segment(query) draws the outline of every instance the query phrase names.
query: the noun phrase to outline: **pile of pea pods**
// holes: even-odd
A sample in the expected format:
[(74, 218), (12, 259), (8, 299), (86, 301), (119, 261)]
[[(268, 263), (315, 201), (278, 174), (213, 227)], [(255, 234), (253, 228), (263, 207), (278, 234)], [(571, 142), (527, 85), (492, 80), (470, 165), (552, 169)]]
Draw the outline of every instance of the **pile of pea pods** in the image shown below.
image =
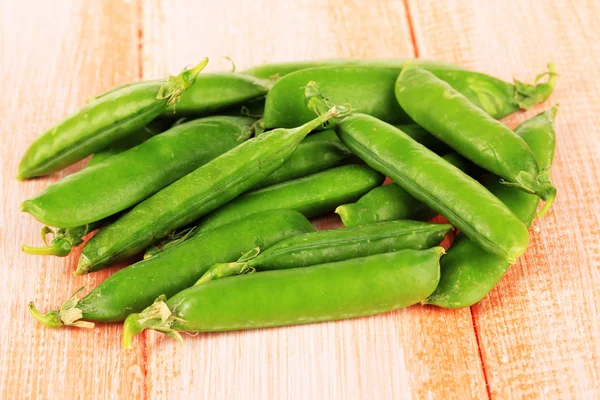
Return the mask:
[[(45, 326), (93, 328), (95, 322), (124, 321), (123, 345), (131, 348), (133, 335), (151, 328), (181, 341), (180, 331), (205, 332), (272, 327), (368, 316), (418, 304), (450, 308), (469, 307), (485, 297), (528, 247), (531, 221), (549, 211), (556, 193), (548, 175), (554, 154), (556, 106), (522, 123), (513, 131), (497, 120), (549, 98), (557, 81), (553, 64), (531, 84), (504, 81), (451, 64), (436, 61), (387, 59), (377, 60), (340, 59), (263, 65), (241, 72), (202, 73), (206, 60), (167, 79), (131, 82), (99, 95), (39, 137), (30, 146), (19, 164), (18, 179), (27, 179), (51, 174), (90, 156), (86, 167), (52, 184), (36, 196), (24, 201), (20, 208), (42, 223), (43, 247), (22, 245), (25, 253), (63, 257), (82, 244), (75, 276), (89, 273), (123, 262), (133, 263), (119, 270), (83, 296), (83, 287), (56, 310), (43, 314), (30, 303), (30, 313)], [(340, 216), (344, 228), (316, 231), (308, 219), (334, 212)], [(441, 214), (447, 223), (426, 222)], [(439, 247), (446, 237), (450, 248)]]

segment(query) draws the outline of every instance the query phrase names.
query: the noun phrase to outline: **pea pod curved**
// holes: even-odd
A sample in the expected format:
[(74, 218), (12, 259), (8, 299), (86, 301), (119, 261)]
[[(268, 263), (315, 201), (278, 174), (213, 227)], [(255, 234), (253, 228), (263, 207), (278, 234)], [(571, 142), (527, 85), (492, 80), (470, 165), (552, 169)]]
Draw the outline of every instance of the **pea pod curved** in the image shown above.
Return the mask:
[(154, 242), (163, 238), (178, 228), (185, 226), (233, 199), (252, 187), (285, 163), (297, 146), (308, 133), (331, 118), (339, 116), (347, 110), (341, 107), (333, 107), (326, 113), (306, 124), (294, 129), (276, 129), (247, 141), (192, 172), (140, 203), (113, 223), (100, 230), (83, 248), (75, 274), (84, 274), (128, 258), (142, 251)]
[(317, 231), (290, 237), (261, 252), (257, 249), (244, 256), (236, 262), (217, 264), (209, 269), (196, 284), (203, 284), (212, 280), (253, 271), (260, 271), (304, 267), (356, 258), (408, 249), (421, 250), (430, 248), (440, 244), (448, 232), (453, 229), (451, 225), (404, 220), (378, 223), (351, 228), (345, 228)]
[(332, 211), (340, 204), (350, 201), (355, 200), (370, 190), (382, 184), (385, 177), (365, 165), (347, 165), (338, 167), (250, 192), (227, 204), (204, 217), (198, 225), (198, 231), (207, 230), (238, 219), (256, 212), (278, 209), (291, 209), (299, 212), (309, 218)]
[[(439, 286), (434, 292), (424, 303), (446, 308), (455, 308), (468, 307), (478, 302), (486, 296), (500, 280), (511, 264), (503, 258), (484, 252), (473, 242), (463, 235), (459, 234), (441, 264), (441, 277)], [(554, 121), (557, 110), (556, 106), (551, 109), (543, 112), (521, 124), (515, 131), (524, 139), (536, 156), (541, 168), (550, 167), (554, 155), (555, 141)], [(487, 178), (486, 187), (512, 210), (526, 225), (530, 226), (539, 203), (539, 198), (515, 188), (503, 185), (498, 177), (492, 175)]]
[(514, 261), (526, 250), (529, 240), (527, 228), (506, 206), (479, 183), (393, 126), (368, 115), (360, 114), (352, 114), (340, 120), (338, 133), (343, 143), (370, 166), (389, 177), (411, 195), (448, 219), (451, 224), (458, 228), (480, 246), (490, 252)]
[[(429, 208), (423, 203), (413, 197), (397, 184), (391, 183), (373, 189), (354, 203), (346, 204), (337, 207), (335, 211), (340, 217), (344, 226), (350, 227), (386, 221), (390, 221), (410, 218), (427, 219), (435, 216), (435, 212)], [(454, 153), (451, 153), (441, 157), (462, 171), (470, 174), (468, 171), (471, 166), (466, 160)], [(403, 132), (405, 131), (400, 127)]]
[(402, 70), (396, 83), (395, 90), (398, 101), (411, 118), (433, 135), (450, 146), (457, 152), (483, 168), (507, 180), (509, 184), (541, 197), (546, 203), (540, 212), (541, 216), (550, 208), (556, 194), (556, 189), (550, 182), (548, 171), (541, 171), (533, 154), (523, 139), (503, 124), (491, 117), (454, 89), (450, 85), (426, 70), (407, 64)]
[(25, 179), (48, 174), (57, 171), (109, 146), (113, 143), (145, 126), (166, 110), (169, 105), (177, 103), (182, 93), (193, 84), (197, 76), (208, 63), (207, 58), (197, 66), (165, 81), (150, 81), (134, 85), (127, 86), (91, 101), (79, 110), (37, 138), (26, 151), (19, 165), (18, 178)]
[(43, 192), (21, 204), (21, 210), (29, 213), (42, 222), (49, 225), (64, 228), (81, 226), (101, 220), (136, 204), (218, 156), (228, 151), (247, 140), (251, 134), (251, 125), (255, 120), (251, 118), (218, 116), (200, 119), (181, 124), (131, 149), (114, 156), (92, 167), (83, 169), (47, 187)]
[(440, 246), (427, 250), (405, 250), (319, 265), (308, 268), (296, 268), (230, 277), (191, 287), (166, 300), (162, 296), (150, 307), (139, 314), (132, 314), (124, 321), (123, 342), (125, 348), (131, 348), (131, 338), (145, 329), (154, 329), (181, 340), (177, 331), (226, 331), (312, 323), (373, 315), (413, 305), (423, 300), (435, 289), (439, 279), (439, 260), (444, 251)]
[(30, 303), (29, 308), (34, 317), (44, 325), (54, 328), (67, 325), (83, 327), (91, 327), (90, 321), (122, 321), (131, 313), (141, 311), (148, 306), (160, 295), (165, 294), (171, 296), (190, 286), (210, 267), (216, 263), (235, 260), (244, 252), (255, 247), (266, 248), (288, 237), (314, 231), (313, 227), (307, 219), (298, 213), (286, 210), (252, 215), (246, 219), (220, 227), (197, 237), (152, 259), (142, 261), (122, 269), (110, 276), (80, 300), (77, 293), (63, 305), (61, 309), (42, 314)]

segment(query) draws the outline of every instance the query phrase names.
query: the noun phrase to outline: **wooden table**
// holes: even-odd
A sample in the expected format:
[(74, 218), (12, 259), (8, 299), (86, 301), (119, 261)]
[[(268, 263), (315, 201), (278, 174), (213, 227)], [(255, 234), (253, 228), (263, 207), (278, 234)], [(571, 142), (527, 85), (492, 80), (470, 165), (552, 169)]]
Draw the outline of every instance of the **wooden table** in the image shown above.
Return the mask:
[[(272, 399), (488, 399), (600, 399), (600, 24), (600, 3), (589, 0), (420, 1), (416, 0), (270, 1), (202, 1), (116, 0), (37, 2), (5, 0), (0, 7), (0, 67), (1, 87), (0, 108), (2, 204), (0, 227), (2, 281), (0, 292), (3, 315), (0, 321), (0, 399), (32, 398)], [(132, 351), (121, 350), (119, 324), (98, 327), (91, 332), (77, 329), (48, 330), (29, 317), (25, 304), (32, 299), (43, 310), (57, 307), (82, 284), (96, 285), (115, 269), (81, 277), (71, 276), (79, 254), (63, 259), (22, 255), (20, 243), (39, 243), (40, 224), (28, 215), (17, 212), (19, 203), (58, 179), (81, 168), (81, 163), (49, 178), (20, 182), (14, 179), (19, 159), (34, 137), (85, 102), (91, 96), (123, 82), (165, 76), (208, 55), (217, 67), (227, 68), (229, 63), (219, 56), (231, 56), (239, 70), (265, 62), (336, 57), (420, 57), (450, 61), (509, 80), (514, 76), (527, 82), (545, 69), (547, 61), (555, 61), (561, 77), (553, 97), (545, 104), (506, 119), (511, 127), (553, 104), (559, 103), (557, 149), (552, 176), (560, 194), (551, 212), (532, 226), (532, 246), (487, 298), (472, 308), (453, 311), (427, 307), (415, 307), (375, 317), (298, 327), (187, 337), (183, 346), (152, 332), (139, 336)], [(331, 226), (334, 217), (320, 225)]]

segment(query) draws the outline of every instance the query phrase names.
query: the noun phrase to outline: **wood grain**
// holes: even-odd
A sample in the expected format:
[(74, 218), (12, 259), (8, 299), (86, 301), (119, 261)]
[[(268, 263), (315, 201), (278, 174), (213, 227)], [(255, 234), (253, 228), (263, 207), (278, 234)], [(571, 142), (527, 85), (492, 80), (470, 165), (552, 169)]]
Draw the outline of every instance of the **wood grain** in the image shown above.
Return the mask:
[[(600, 8), (596, 2), (559, 0), (498, 2), (389, 0), (306, 1), (202, 2), (187, 0), (62, 1), (58, 4), (29, 4), (12, 0), (0, 4), (0, 71), (5, 95), (0, 99), (1, 197), (5, 211), (0, 216), (0, 261), (5, 282), (0, 289), (0, 300), (8, 312), (0, 321), (0, 398), (217, 398), (438, 399), (495, 398), (536, 399), (593, 399), (600, 398), (600, 214), (596, 211), (600, 203), (600, 41)], [(231, 56), (239, 70), (265, 62), (341, 57), (410, 57), (415, 55), (458, 63), (508, 80), (514, 75), (527, 81), (545, 68), (546, 61), (555, 61), (561, 77), (555, 93), (547, 104), (506, 119), (511, 127), (551, 104), (561, 103), (557, 124), (558, 148), (552, 175), (560, 194), (551, 213), (533, 225), (531, 249), (484, 301), (468, 310), (443, 310), (432, 307), (415, 307), (370, 318), (286, 328), (189, 336), (182, 347), (153, 332), (136, 338), (134, 352), (120, 350), (120, 325), (99, 326), (93, 332), (74, 329), (50, 330), (37, 325), (25, 310), (29, 299), (45, 311), (57, 306), (85, 282), (93, 287), (112, 271), (76, 278), (71, 275), (78, 254), (62, 259), (25, 256), (19, 250), (21, 242), (39, 244), (40, 223), (17, 211), (19, 203), (82, 165), (77, 165), (48, 178), (19, 183), (14, 177), (20, 156), (32, 139), (97, 93), (125, 81), (165, 76), (210, 55), (212, 70), (231, 67), (222, 56)], [(336, 217), (324, 217), (314, 223), (320, 230), (340, 224)]]

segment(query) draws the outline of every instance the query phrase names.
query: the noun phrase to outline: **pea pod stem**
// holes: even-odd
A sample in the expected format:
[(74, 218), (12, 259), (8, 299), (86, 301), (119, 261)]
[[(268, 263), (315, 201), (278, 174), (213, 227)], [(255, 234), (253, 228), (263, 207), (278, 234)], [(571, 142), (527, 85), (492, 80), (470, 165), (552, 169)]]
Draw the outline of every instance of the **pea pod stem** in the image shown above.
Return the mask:
[[(558, 74), (556, 73), (555, 64), (551, 62), (547, 64), (548, 71), (538, 75), (533, 84), (528, 84), (514, 79), (515, 91), (515, 98), (514, 102), (522, 109), (527, 109), (538, 103), (546, 100), (554, 90)], [(549, 81), (542, 83), (537, 83), (542, 79), (547, 76)]]
[(238, 261), (229, 263), (220, 263), (213, 266), (193, 285), (196, 286), (214, 280), (232, 276), (240, 275), (248, 273), (252, 273), (256, 271), (256, 269), (249, 266), (248, 261), (258, 256), (260, 252), (260, 248), (255, 248), (244, 254)]
[(87, 286), (84, 286), (79, 289), (61, 306), (59, 310), (53, 310), (45, 314), (42, 313), (37, 310), (32, 302), (29, 303), (28, 308), (33, 317), (46, 327), (51, 328), (58, 328), (64, 326), (74, 326), (76, 327), (90, 329), (94, 327), (94, 323), (86, 321), (81, 321), (82, 316), (82, 311), (76, 307), (80, 299), (80, 293), (85, 290)]
[(167, 83), (161, 86), (157, 95), (156, 99), (167, 99), (167, 104), (170, 105), (176, 104), (179, 100), (183, 92), (193, 84), (195, 79), (206, 66), (209, 60), (208, 58), (204, 58), (201, 62), (191, 69), (187, 69), (178, 75), (169, 77)]
[(123, 328), (122, 344), (125, 349), (132, 349), (132, 338), (146, 329), (152, 329), (160, 332), (176, 340), (182, 344), (183, 340), (181, 336), (177, 331), (170, 329), (170, 326), (177, 318), (173, 316), (169, 308), (166, 303), (166, 296), (162, 295), (155, 300), (153, 304), (140, 313), (132, 314), (125, 321)]

